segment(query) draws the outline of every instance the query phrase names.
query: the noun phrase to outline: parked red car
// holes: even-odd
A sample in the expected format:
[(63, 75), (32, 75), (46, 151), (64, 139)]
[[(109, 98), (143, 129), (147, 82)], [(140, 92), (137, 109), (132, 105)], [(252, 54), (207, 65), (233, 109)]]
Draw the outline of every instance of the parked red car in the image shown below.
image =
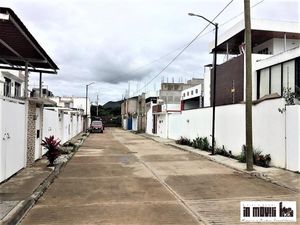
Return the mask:
[(98, 132), (103, 133), (104, 127), (102, 121), (92, 121), (90, 129), (91, 133)]

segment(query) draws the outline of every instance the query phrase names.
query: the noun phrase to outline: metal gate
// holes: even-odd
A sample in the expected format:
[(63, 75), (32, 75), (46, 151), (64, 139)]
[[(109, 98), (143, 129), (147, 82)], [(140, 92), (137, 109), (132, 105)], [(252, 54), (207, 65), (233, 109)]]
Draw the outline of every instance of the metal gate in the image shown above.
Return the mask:
[(130, 116), (127, 121), (128, 125), (127, 123), (127, 128), (128, 130), (132, 130), (132, 119)]
[(25, 105), (23, 101), (14, 100), (6, 99), (0, 99), (0, 130), (1, 134), (0, 145), (0, 182), (8, 178), (21, 169), (26, 166), (26, 151), (25, 136), (26, 132), (25, 113)]

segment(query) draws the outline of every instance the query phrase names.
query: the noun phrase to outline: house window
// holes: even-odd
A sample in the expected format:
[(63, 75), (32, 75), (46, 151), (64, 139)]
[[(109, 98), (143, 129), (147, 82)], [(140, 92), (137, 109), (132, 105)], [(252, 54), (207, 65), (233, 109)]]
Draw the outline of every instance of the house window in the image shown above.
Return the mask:
[(11, 80), (7, 78), (3, 78), (5, 79), (4, 86), (4, 90), (3, 92), (4, 96), (10, 97), (11, 95)]
[(259, 93), (259, 97), (262, 97), (269, 94), (269, 90), (270, 90), (269, 86), (270, 80), (269, 68), (267, 68), (260, 71), (260, 82)]
[(21, 84), (16, 82), (15, 83), (15, 97), (21, 97)]
[(276, 93), (280, 95), (281, 95), (281, 64), (274, 66), (271, 67), (271, 95), (272, 93)]
[(295, 88), (296, 96), (299, 97), (300, 97), (300, 57), (298, 57), (295, 61)]
[(260, 98), (266, 95), (277, 93), (282, 96), (283, 89), (291, 88), (291, 92), (297, 91), (296, 87), (298, 83), (300, 83), (298, 78), (300, 71), (300, 61), (298, 67), (297, 65), (298, 59), (286, 62), (267, 68), (258, 71), (257, 78), (257, 86), (258, 84), (257, 93), (257, 97)]
[(291, 92), (295, 92), (295, 61), (293, 60), (291, 61), (290, 61), (283, 63), (282, 68), (283, 76), (283, 89), (290, 88), (291, 88)]
[(269, 52), (268, 48), (265, 48), (259, 51), (258, 50), (258, 54), (269, 54)]

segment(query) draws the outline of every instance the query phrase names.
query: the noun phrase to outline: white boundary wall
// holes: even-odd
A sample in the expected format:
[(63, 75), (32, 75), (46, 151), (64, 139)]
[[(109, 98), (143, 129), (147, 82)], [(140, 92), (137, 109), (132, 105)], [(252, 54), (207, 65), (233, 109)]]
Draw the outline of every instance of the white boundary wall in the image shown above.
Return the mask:
[(0, 141), (0, 182), (8, 178), (12, 175), (17, 172), (21, 169), (26, 166), (26, 109), (25, 105), (23, 101), (15, 100), (11, 100), (7, 99), (5, 100), (1, 98), (0, 101), (0, 134), (1, 132)]
[[(8, 178), (26, 166), (26, 125), (26, 107), (23, 101), (12, 99), (0, 98), (0, 174), (0, 182)], [(71, 130), (71, 124), (70, 113), (65, 114), (61, 111), (61, 120), (57, 109), (52, 110), (44, 109), (43, 114), (43, 130), (41, 140), (52, 135), (61, 139), (63, 143), (75, 136), (83, 130), (83, 121), (82, 116), (79, 116), (77, 121), (77, 115), (73, 116), (73, 133)], [(42, 154), (44, 154), (46, 150), (42, 149)]]
[(279, 99), (275, 100), (269, 100), (258, 104), (257, 106), (253, 107), (253, 141), (254, 147), (258, 147), (265, 154), (270, 154), (272, 159), (270, 164), (278, 167), (285, 168), (285, 150), (286, 152), (285, 143), (285, 114), (280, 113), (278, 110), (280, 108), (284, 108), (285, 103), (284, 99)]
[(286, 153), (287, 161), (287, 167), (285, 167), (289, 170), (296, 171), (300, 172), (300, 105), (295, 105), (291, 106), (287, 106), (286, 109), (286, 120), (287, 142), (287, 155)]
[(146, 113), (146, 133), (149, 134), (154, 134), (152, 133), (153, 127), (153, 115), (152, 108), (154, 104), (151, 102), (150, 103), (150, 107), (148, 111)]
[[(265, 101), (253, 106), (253, 143), (255, 148), (259, 148), (265, 154), (271, 154), (271, 164), (278, 167), (285, 167), (285, 114), (281, 114), (278, 110), (278, 108), (284, 108), (284, 99), (275, 99), (271, 100)], [(215, 131), (216, 143), (218, 147), (222, 147), (223, 144), (227, 150), (231, 150), (233, 154), (237, 155), (240, 154), (242, 147), (245, 143), (245, 104), (235, 104), (233, 105), (229, 105), (216, 107), (216, 116)], [(211, 141), (212, 117), (212, 108), (203, 108), (199, 109), (189, 110), (184, 111), (180, 114), (169, 114), (168, 133), (168, 138), (177, 139), (182, 136), (192, 139), (198, 136), (201, 137), (208, 137)]]
[(52, 110), (46, 109), (44, 109), (43, 130), (43, 138), (51, 136), (49, 135), (53, 135), (61, 140), (61, 143), (64, 143), (81, 132), (83, 131), (83, 120), (82, 116), (72, 115), (68, 112), (64, 113), (65, 112), (60, 112), (56, 109)]

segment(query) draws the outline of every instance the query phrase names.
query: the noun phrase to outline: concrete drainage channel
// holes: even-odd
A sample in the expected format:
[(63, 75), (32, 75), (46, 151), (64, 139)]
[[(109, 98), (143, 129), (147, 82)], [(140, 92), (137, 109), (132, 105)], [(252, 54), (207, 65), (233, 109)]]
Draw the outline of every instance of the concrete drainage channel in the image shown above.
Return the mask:
[(30, 196), (25, 199), (21, 201), (2, 219), (1, 224), (2, 225), (15, 225), (20, 223), (21, 221), (29, 211), (35, 204), (53, 182), (63, 169), (78, 150), (80, 147), (84, 142), (89, 135), (89, 133), (82, 133), (71, 139), (73, 140), (70, 141), (75, 144), (73, 151), (72, 150), (69, 154), (65, 154), (60, 158), (58, 158), (57, 162), (53, 170), (49, 175), (33, 192)]

